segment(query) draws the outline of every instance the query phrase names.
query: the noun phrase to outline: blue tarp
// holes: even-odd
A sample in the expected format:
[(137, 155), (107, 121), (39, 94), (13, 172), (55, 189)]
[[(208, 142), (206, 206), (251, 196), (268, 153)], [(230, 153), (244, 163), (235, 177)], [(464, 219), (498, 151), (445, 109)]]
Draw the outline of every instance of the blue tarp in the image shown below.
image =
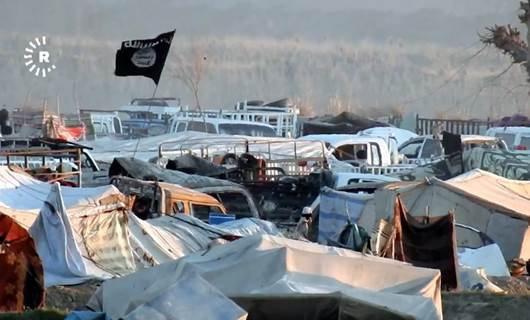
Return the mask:
[(366, 197), (341, 191), (334, 190), (326, 187), (321, 190), (320, 199), (319, 224), (318, 243), (327, 244), (327, 240), (330, 239), (336, 241), (338, 240), (338, 235), (348, 223), (357, 223), (365, 206), (367, 200)]

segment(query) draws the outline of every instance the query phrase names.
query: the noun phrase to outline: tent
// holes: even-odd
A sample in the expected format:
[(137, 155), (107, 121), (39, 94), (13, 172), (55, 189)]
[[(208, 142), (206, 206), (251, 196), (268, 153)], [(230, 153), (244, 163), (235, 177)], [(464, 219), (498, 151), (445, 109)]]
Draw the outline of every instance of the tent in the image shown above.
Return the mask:
[[(446, 181), (433, 178), (422, 181), (405, 183), (405, 182), (389, 184), (375, 193), (376, 212), (379, 218), (387, 218), (391, 216), (396, 195), (399, 194), (408, 212), (414, 216), (423, 216), (427, 214), (434, 216), (445, 215), (449, 212), (453, 213), (457, 223), (475, 228), (491, 237), (500, 247), (506, 260), (518, 257), (530, 259), (530, 231), (529, 227), (530, 217), (530, 182), (511, 180), (477, 169)], [(467, 241), (474, 241), (457, 233), (458, 245), (465, 245)]]
[[(376, 318), (403, 319), (441, 319), (440, 272), (436, 270), (414, 267), (408, 264), (387, 259), (363, 255), (352, 251), (270, 236), (261, 235), (243, 238), (224, 245), (212, 247), (205, 251), (192, 254), (178, 260), (170, 262), (123, 277), (105, 281), (88, 303), (92, 310), (106, 312), (112, 319), (124, 317), (138, 306), (167, 291), (187, 272), (195, 272), (224, 295), (236, 302), (248, 312), (251, 319), (318, 319), (322, 314), (341, 315), (332, 319), (372, 319)], [(201, 307), (196, 308), (196, 318), (202, 318), (202, 306), (208, 311), (208, 295), (205, 295)], [(180, 296), (175, 296), (173, 301), (178, 301)]]

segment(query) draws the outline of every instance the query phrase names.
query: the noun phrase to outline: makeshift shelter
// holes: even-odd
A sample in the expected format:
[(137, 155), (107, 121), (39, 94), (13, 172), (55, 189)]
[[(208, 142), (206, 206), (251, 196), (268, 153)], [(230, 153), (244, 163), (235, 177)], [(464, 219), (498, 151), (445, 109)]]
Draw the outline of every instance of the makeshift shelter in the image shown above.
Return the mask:
[[(445, 215), (449, 213), (454, 214), (457, 223), (473, 227), (491, 237), (500, 247), (506, 260), (518, 257), (530, 259), (530, 231), (529, 227), (530, 217), (530, 182), (510, 180), (481, 170), (474, 170), (449, 180), (443, 181), (433, 178), (419, 182), (390, 184), (375, 192), (375, 198), (377, 218), (389, 218), (392, 214), (396, 196), (399, 194), (407, 211), (413, 216), (423, 216), (427, 214), (434, 216)], [(467, 238), (463, 235), (457, 234), (457, 241), (462, 245), (475, 240)]]
[(35, 247), (33, 240), (25, 229), (19, 225), (15, 220), (0, 212), (0, 308), (0, 312), (12, 311), (21, 312), (28, 308), (32, 309), (41, 307), (44, 302), (44, 285), (43, 268)]
[[(129, 243), (129, 234), (127, 226), (128, 209), (125, 203), (116, 200), (106, 203), (89, 206), (78, 206), (67, 209), (58, 183), (52, 185), (50, 193), (34, 224), (28, 229), (35, 242), (44, 266), (46, 286), (76, 284), (94, 278), (108, 278), (129, 273), (135, 271), (136, 267), (131, 247)], [(126, 199), (122, 194), (116, 194), (116, 196)]]
[[(88, 304), (92, 310), (106, 312), (112, 319), (124, 317), (138, 306), (167, 291), (188, 272), (195, 272), (204, 280), (247, 311), (250, 319), (319, 319), (324, 314), (329, 315), (329, 319), (374, 319), (378, 318), (393, 319), (442, 319), (439, 270), (414, 267), (408, 264), (388, 259), (366, 256), (352, 251), (323, 246), (316, 244), (268, 236), (251, 236), (220, 246), (215, 246), (204, 252), (189, 255), (181, 259), (123, 277), (104, 282)], [(196, 308), (195, 318), (204, 318), (202, 308)], [(185, 297), (185, 292), (173, 297), (173, 302)], [(207, 302), (204, 313), (209, 311)], [(205, 293), (203, 301), (209, 301)]]

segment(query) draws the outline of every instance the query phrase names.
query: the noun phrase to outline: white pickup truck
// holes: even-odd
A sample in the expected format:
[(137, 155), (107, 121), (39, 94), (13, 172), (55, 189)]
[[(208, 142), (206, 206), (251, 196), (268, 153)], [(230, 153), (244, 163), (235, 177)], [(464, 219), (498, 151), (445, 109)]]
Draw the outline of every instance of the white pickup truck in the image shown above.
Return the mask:
[(397, 147), (397, 142), (392, 139), (388, 139), (389, 143), (384, 138), (367, 135), (329, 134), (324, 134), (320, 135), (310, 135), (299, 138), (301, 140), (324, 141), (331, 152), (331, 159), (329, 159), (330, 169), (334, 172), (347, 172), (377, 174), (383, 175), (411, 169), (417, 165), (405, 164), (400, 164), (400, 159)]

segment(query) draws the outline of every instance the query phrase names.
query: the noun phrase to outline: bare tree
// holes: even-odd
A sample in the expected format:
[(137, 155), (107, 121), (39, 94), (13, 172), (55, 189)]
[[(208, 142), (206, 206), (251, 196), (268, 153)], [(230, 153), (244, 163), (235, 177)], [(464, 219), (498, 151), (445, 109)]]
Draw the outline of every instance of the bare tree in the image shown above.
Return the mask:
[[(527, 38), (526, 43), (522, 38), (518, 29), (509, 25), (503, 26), (496, 25), (493, 27), (486, 28), (487, 33), (479, 36), (482, 42), (489, 45), (493, 45), (507, 55), (511, 56), (513, 64), (519, 64), (526, 68), (526, 71), (528, 76), (527, 81), (530, 82), (530, 66), (529, 59), (530, 57), (528, 45), (530, 41), (530, 32), (527, 33)], [(526, 2), (520, 2), (520, 9), (522, 12), (519, 16), (520, 21), (528, 27), (526, 28), (530, 31), (530, 0), (526, 0)]]
[(181, 53), (176, 56), (175, 67), (173, 71), (174, 77), (182, 82), (191, 92), (195, 102), (195, 106), (200, 109), (201, 108), (200, 104), (199, 93), (201, 82), (207, 69), (208, 63), (207, 57), (203, 46), (193, 44), (191, 49), (187, 54)]

